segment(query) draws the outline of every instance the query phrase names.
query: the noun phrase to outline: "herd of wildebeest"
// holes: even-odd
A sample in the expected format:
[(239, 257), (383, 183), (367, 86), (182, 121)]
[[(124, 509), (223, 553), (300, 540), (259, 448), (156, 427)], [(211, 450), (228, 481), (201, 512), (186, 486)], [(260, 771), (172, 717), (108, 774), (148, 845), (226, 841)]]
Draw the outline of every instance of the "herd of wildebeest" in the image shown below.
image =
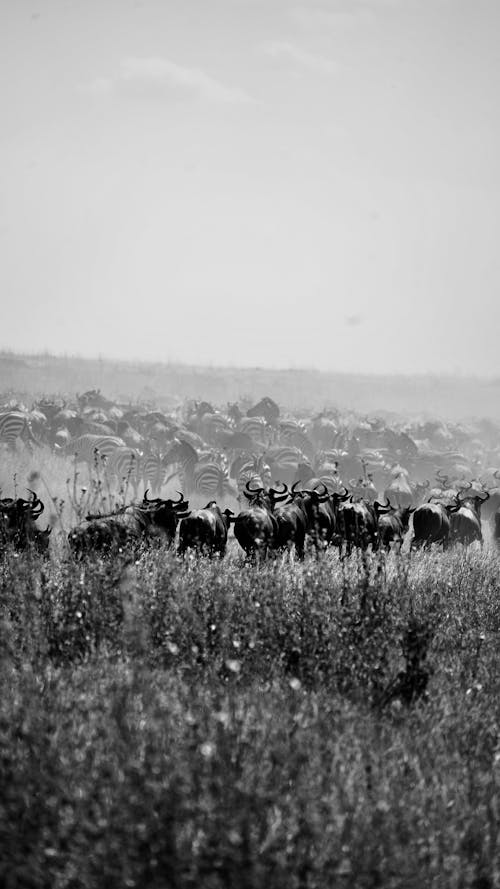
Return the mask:
[[(302, 560), (307, 547), (317, 554), (334, 545), (343, 556), (355, 550), (400, 549), (408, 533), (412, 547), (482, 544), (484, 527), (490, 527), (493, 541), (500, 544), (500, 426), (488, 419), (459, 423), (378, 415), (371, 417), (332, 408), (315, 415), (308, 412), (284, 413), (269, 396), (254, 404), (244, 399), (221, 408), (202, 401), (180, 401), (164, 411), (147, 404), (125, 404), (106, 399), (97, 389), (72, 399), (44, 398), (30, 406), (6, 396), (0, 400), (0, 452), (20, 455), (26, 448), (32, 458), (47, 451), (73, 460), (76, 469), (90, 484), (105, 477), (108, 485), (122, 492), (122, 503), (83, 515), (68, 533), (69, 548), (76, 559), (95, 554), (111, 556), (159, 542), (176, 547), (181, 556), (189, 551), (224, 556), (230, 531), (248, 559), (291, 550)], [(31, 490), (28, 497), (8, 496), (5, 488), (0, 499), (0, 546), (49, 553), (51, 529), (38, 527), (45, 503)]]

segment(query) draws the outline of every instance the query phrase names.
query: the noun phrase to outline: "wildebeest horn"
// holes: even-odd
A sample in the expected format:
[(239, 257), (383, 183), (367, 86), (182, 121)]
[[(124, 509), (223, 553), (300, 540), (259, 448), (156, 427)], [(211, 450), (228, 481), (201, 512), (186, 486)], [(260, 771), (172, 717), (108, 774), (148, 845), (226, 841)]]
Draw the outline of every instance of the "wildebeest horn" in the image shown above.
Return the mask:
[(481, 503), (484, 502), (490, 498), (490, 495), (489, 491), (485, 491), (485, 495), (486, 496), (482, 497), (479, 495), (477, 495)]
[(338, 492), (333, 495), (337, 500), (344, 502), (351, 496), (347, 489), (343, 485), (344, 491), (343, 493), (338, 493)]
[(440, 480), (444, 485), (448, 484), (448, 475), (444, 474), (442, 470), (440, 469), (436, 471), (436, 478)]
[(38, 517), (43, 513), (44, 509), (44, 505), (42, 501), (37, 497), (36, 493), (28, 489), (29, 493), (31, 493), (33, 498), (30, 504), (30, 508), (33, 516)]
[(393, 509), (388, 498), (386, 498), (386, 504), (381, 504), (380, 502), (376, 501), (374, 503), (374, 508), (375, 508), (377, 512), (384, 511), (389, 511), (387, 510)]
[(329, 495), (328, 489), (324, 482), (320, 481), (315, 485), (313, 490), (321, 496), (323, 496), (320, 492), (319, 490), (320, 486), (323, 487), (323, 494)]
[(148, 495), (149, 489), (146, 489), (146, 490), (143, 497), (143, 501), (147, 503), (151, 503), (155, 501), (150, 500), (147, 495)]
[(250, 479), (246, 484), (245, 486), (245, 490), (249, 492), (251, 494), (261, 493), (265, 490), (264, 489), (263, 487), (259, 487), (255, 488), (250, 487)]
[(301, 484), (301, 480), (296, 480), (292, 485), (290, 491), (290, 493), (292, 496), (299, 492), (296, 491), (296, 487)]
[(324, 485), (325, 491), (323, 494), (320, 494), (318, 490), (315, 487), (311, 493), (313, 494), (315, 499), (317, 503), (322, 503), (326, 502), (329, 498), (329, 494), (328, 490)]
[[(280, 491), (274, 487), (269, 490), (274, 494), (282, 495), (283, 494), (288, 494), (288, 487), (286, 483), (282, 483), (283, 485), (283, 489), (284, 490)], [(292, 492), (293, 490), (293, 486), (292, 486)]]
[(180, 495), (178, 500), (173, 500), (172, 498), (172, 503), (175, 505), (180, 503), (183, 502), (184, 498), (184, 496), (181, 492), (177, 491), (175, 492)]
[(496, 479), (500, 479), (500, 471), (498, 470), (494, 470), (493, 475)]

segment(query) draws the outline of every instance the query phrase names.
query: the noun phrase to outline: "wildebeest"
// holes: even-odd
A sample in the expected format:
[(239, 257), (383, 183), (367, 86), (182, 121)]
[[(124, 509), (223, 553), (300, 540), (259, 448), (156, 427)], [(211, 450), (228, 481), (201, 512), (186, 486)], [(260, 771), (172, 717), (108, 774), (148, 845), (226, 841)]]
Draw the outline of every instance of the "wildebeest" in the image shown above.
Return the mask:
[(500, 508), (498, 508), (493, 517), (493, 540), (495, 545), (500, 549)]
[(288, 498), (288, 489), (286, 484), (281, 492), (271, 487), (267, 493), (263, 487), (250, 488), (248, 482), (243, 494), (249, 501), (248, 507), (240, 512), (234, 521), (234, 536), (248, 557), (258, 555), (266, 557), (270, 549), (275, 548), (278, 532), (278, 527), (274, 512), (275, 505)]
[(349, 556), (354, 546), (365, 550), (371, 543), (373, 551), (378, 548), (379, 541), (378, 532), (379, 516), (392, 510), (390, 503), (380, 504), (377, 500), (373, 504), (362, 501), (354, 502), (350, 500), (339, 505), (338, 513), (338, 528), (341, 539), (341, 547), (345, 543), (346, 554)]
[(409, 506), (396, 508), (393, 513), (387, 513), (380, 516), (378, 526), (379, 544), (389, 550), (391, 543), (398, 544), (400, 549), (402, 545), (405, 535), (408, 530), (409, 522), (411, 514), (415, 512), (415, 508)]
[[(320, 487), (323, 487), (324, 494), (329, 496), (322, 496), (316, 501), (309, 531), (317, 548), (324, 548), (333, 542), (339, 544), (342, 538), (338, 534), (338, 515), (339, 509), (351, 496), (344, 485), (343, 492), (331, 491), (323, 480), (319, 478), (312, 490), (318, 494)], [(310, 491), (310, 481), (305, 491)]]
[(187, 517), (182, 519), (179, 526), (179, 546), (178, 551), (181, 556), (190, 548), (209, 555), (218, 554), (222, 557), (226, 550), (228, 531), (234, 513), (229, 509), (221, 510), (215, 501), (210, 501), (203, 509), (195, 510)]
[(298, 559), (304, 558), (304, 546), (307, 531), (312, 532), (314, 536), (318, 538), (318, 507), (330, 498), (328, 492), (321, 494), (317, 491), (297, 491), (296, 488), (299, 482), (295, 482), (290, 491), (291, 500), (274, 509), (274, 517), (278, 525), (275, 545), (277, 549), (291, 548), (294, 544)]
[(476, 541), (483, 542), (481, 523), (481, 506), (489, 497), (489, 493), (485, 492), (484, 496), (479, 495), (461, 497), (464, 491), (460, 491), (457, 496), (457, 509), (450, 510), (450, 537), (453, 542), (457, 542), (467, 545)]
[(0, 550), (11, 544), (16, 551), (23, 551), (32, 547), (40, 553), (47, 553), (51, 528), (43, 530), (37, 528), (34, 523), (44, 511), (44, 505), (34, 492), (30, 491), (32, 495), (32, 500), (5, 498), (0, 500)]
[(432, 497), (428, 502), (417, 507), (413, 515), (413, 537), (411, 543), (411, 548), (425, 546), (430, 546), (433, 542), (442, 545), (444, 550), (448, 545), (450, 533), (450, 513), (460, 507), (455, 503), (432, 502)]
[(101, 516), (87, 516), (86, 522), (69, 532), (68, 539), (72, 551), (76, 558), (93, 553), (104, 555), (115, 555), (121, 550), (130, 549), (134, 550), (140, 543), (155, 540), (171, 545), (174, 540), (178, 521), (190, 514), (188, 508), (189, 504), (180, 492), (178, 501), (157, 499), (149, 500), (146, 492), (141, 505), (131, 504), (112, 513)]
[(270, 397), (266, 396), (259, 401), (256, 405), (247, 410), (246, 415), (248, 417), (264, 417), (269, 424), (277, 421), (280, 415), (280, 407)]
[[(482, 508), (482, 518), (488, 521), (494, 521), (494, 517), (497, 511), (500, 507), (500, 487), (498, 484), (491, 486), (485, 485), (483, 482), (483, 489), (488, 491), (490, 495), (488, 502), (485, 502)], [(493, 477), (498, 481), (500, 480), (500, 474), (496, 469), (492, 473)]]

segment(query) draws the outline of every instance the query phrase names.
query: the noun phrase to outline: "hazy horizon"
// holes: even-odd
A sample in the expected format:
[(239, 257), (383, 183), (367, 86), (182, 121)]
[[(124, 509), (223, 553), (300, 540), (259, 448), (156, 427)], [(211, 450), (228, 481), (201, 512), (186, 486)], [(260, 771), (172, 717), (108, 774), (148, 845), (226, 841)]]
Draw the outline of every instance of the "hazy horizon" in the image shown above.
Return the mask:
[(86, 357), (236, 367), (302, 368), (344, 373), (498, 375), (499, 283), (500, 114), (495, 90), (500, 76), (499, 32), (500, 8), (493, 0), (208, 0), (140, 0), (132, 2), (85, 0), (19, 0), (0, 9), (0, 94), (4, 111), (0, 124), (0, 285), (4, 310), (0, 347), (19, 352), (42, 351)]
[(101, 363), (112, 365), (133, 365), (159, 366), (167, 368), (178, 368), (187, 370), (234, 371), (260, 371), (279, 374), (288, 372), (295, 373), (356, 377), (411, 378), (436, 378), (450, 380), (476, 380), (481, 384), (500, 381), (500, 373), (482, 374), (460, 370), (439, 372), (431, 371), (401, 372), (396, 370), (383, 372), (352, 370), (341, 370), (333, 368), (320, 368), (311, 364), (296, 365), (262, 364), (241, 363), (237, 364), (210, 362), (201, 363), (165, 358), (153, 359), (132, 354), (125, 357), (114, 357), (103, 353), (89, 354), (51, 351), (46, 349), (42, 350), (37, 349), (21, 351), (9, 349), (0, 345), (0, 361), (11, 358), (34, 360), (38, 359), (52, 361), (87, 362), (91, 364)]

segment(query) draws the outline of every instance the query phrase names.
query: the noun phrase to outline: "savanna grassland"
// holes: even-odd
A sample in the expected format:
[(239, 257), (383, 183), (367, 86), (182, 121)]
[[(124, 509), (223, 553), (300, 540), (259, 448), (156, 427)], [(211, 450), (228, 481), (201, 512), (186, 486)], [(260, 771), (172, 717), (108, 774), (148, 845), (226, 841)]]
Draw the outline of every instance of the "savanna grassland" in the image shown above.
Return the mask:
[(297, 887), (419, 887), (489, 889), (500, 885), (500, 632), (499, 557), (491, 545), (418, 553), (354, 556), (342, 562), (334, 549), (318, 560), (311, 552), (301, 564), (284, 555), (260, 565), (246, 565), (234, 539), (225, 559), (180, 558), (159, 546), (109, 564), (96, 557), (77, 564), (67, 554), (64, 535), (94, 492), (82, 492), (71, 463), (44, 451), (41, 455), (13, 454), (3, 458), (0, 481), (4, 494), (33, 487), (46, 503), (46, 515), (53, 528), (50, 558), (5, 552), (0, 563), (0, 885), (16, 889), (78, 887), (228, 887)]

